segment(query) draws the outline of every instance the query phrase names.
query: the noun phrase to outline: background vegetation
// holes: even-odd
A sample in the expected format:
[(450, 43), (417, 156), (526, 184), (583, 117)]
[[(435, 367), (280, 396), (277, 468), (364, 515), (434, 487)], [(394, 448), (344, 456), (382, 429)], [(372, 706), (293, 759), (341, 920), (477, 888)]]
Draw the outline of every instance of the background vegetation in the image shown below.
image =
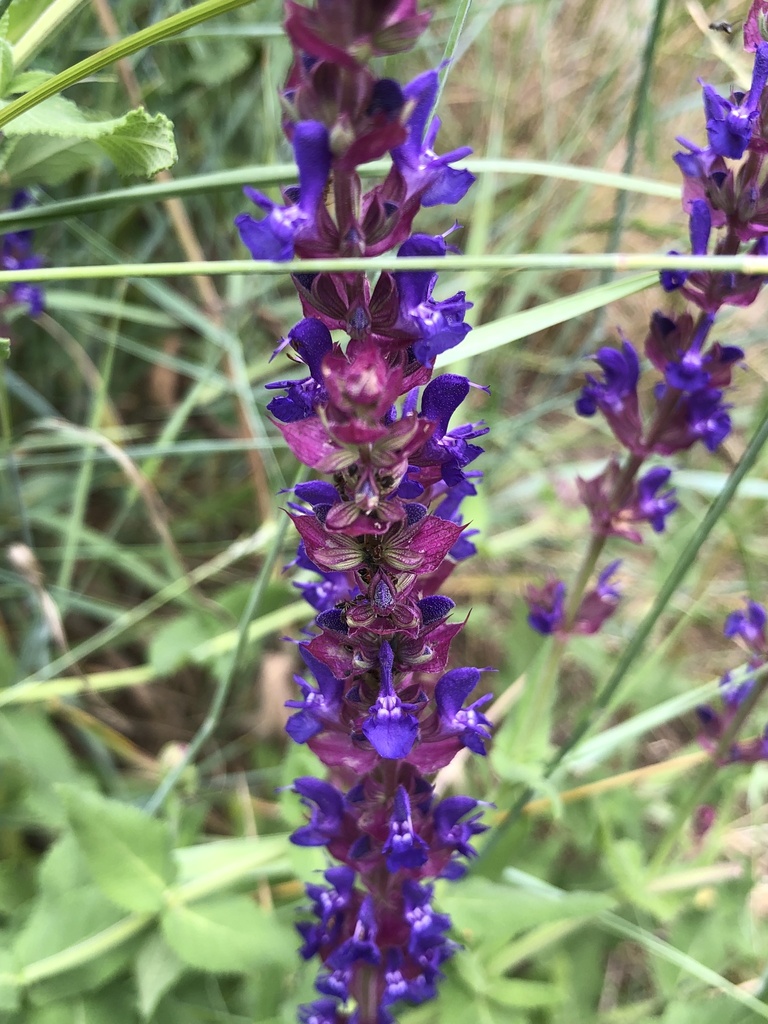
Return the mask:
[[(16, 1024), (193, 1024), (291, 1021), (313, 978), (296, 960), (293, 924), (305, 880), (325, 859), (286, 841), (303, 814), (285, 785), (318, 767), (310, 754), (285, 743), (283, 701), (292, 695), (293, 652), (280, 638), (307, 625), (307, 609), (279, 568), (293, 557), (278, 506), (294, 472), (292, 458), (265, 416), (263, 383), (284, 373), (267, 362), (276, 342), (300, 316), (294, 291), (280, 276), (238, 275), (215, 278), (88, 280), (46, 286), (46, 311), (38, 320), (15, 316), (3, 398), (0, 603), (0, 1017)], [(587, 539), (587, 515), (577, 502), (574, 479), (599, 464), (614, 448), (608, 431), (572, 412), (586, 353), (616, 338), (616, 326), (640, 344), (651, 311), (670, 302), (656, 285), (640, 292), (615, 278), (618, 302), (576, 315), (581, 292), (609, 281), (609, 273), (565, 271), (461, 271), (441, 278), (442, 295), (465, 287), (489, 350), (453, 365), (493, 390), (476, 393), (472, 415), (490, 424), (483, 490), (470, 511), (482, 554), (452, 577), (447, 592), (472, 616), (454, 648), (456, 664), (496, 665), (498, 734), (488, 765), (439, 779), (494, 802), (498, 824), (527, 784), (535, 796), (506, 826), (476, 875), (438, 894), (463, 945), (438, 1002), (402, 1015), (407, 1024), (495, 1022), (722, 1024), (768, 1019), (767, 765), (722, 769), (704, 792), (693, 708), (742, 657), (722, 636), (722, 621), (744, 598), (768, 599), (768, 457), (763, 455), (681, 579), (675, 565), (756, 429), (766, 409), (765, 299), (719, 319), (720, 337), (748, 352), (733, 412), (737, 430), (718, 456), (694, 451), (675, 478), (681, 507), (668, 532), (639, 548), (617, 541), (625, 599), (601, 636), (571, 643), (555, 700), (524, 736), (516, 725), (548, 643), (527, 629), (525, 584), (573, 574)], [(699, 76), (721, 88), (745, 75), (739, 39), (707, 30), (711, 20), (744, 18), (746, 2), (666, 3), (661, 0), (478, 0), (467, 11), (440, 106), (442, 150), (469, 143), (486, 160), (547, 161), (546, 174), (487, 162), (463, 207), (457, 243), (466, 254), (662, 252), (687, 245), (673, 154), (676, 134), (704, 141)], [(58, 216), (37, 229), (35, 248), (53, 268), (243, 257), (231, 220), (246, 204), (228, 172), (285, 162), (277, 96), (290, 58), (277, 1), (262, 0), (141, 52), (67, 90), (83, 108), (117, 115), (138, 102), (173, 119), (179, 156), (172, 177), (194, 179), (180, 201), (127, 203), (125, 193), (79, 216)], [(183, 7), (180, 3), (95, 0), (48, 40), (35, 65), (55, 71)], [(54, 173), (49, 154), (41, 204), (126, 188), (111, 163), (91, 156)], [(423, 45), (391, 68), (402, 81), (441, 61), (458, 4), (439, 0)], [(625, 673), (622, 656), (669, 574), (678, 584)], [(542, 767), (588, 710), (596, 711), (590, 728), (551, 773)], [(589, 170), (631, 173), (670, 187), (615, 190)], [(703, 801), (716, 808), (715, 824), (703, 835), (689, 815)], [(444, 231), (439, 209), (424, 212), (419, 229)], [(560, 165), (588, 168), (584, 180), (568, 180)], [(175, 777), (190, 741), (198, 756)], [(618, 667), (622, 674), (609, 700), (604, 688)], [(544, 313), (517, 314), (559, 300)]]

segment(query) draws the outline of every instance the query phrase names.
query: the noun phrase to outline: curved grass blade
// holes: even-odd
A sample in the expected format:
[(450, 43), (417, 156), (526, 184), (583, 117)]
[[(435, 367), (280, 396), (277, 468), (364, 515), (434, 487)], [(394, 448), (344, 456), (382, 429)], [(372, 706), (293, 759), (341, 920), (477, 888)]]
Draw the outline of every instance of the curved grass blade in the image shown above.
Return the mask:
[[(75, 199), (64, 200), (16, 211), (8, 210), (0, 212), (0, 231), (5, 232), (35, 227), (67, 218), (128, 205), (139, 205), (149, 202), (159, 202), (167, 198), (193, 196), (223, 192), (247, 185), (266, 187), (296, 182), (298, 178), (296, 166), (291, 163), (246, 166), (230, 171), (221, 171), (111, 190)], [(682, 192), (678, 185), (646, 178), (568, 164), (495, 158), (470, 158), (461, 164), (477, 175), (490, 174), (513, 176), (539, 176), (610, 188), (679, 201)], [(389, 169), (389, 162), (381, 160), (364, 165), (358, 169), (363, 177), (373, 177), (385, 174)]]

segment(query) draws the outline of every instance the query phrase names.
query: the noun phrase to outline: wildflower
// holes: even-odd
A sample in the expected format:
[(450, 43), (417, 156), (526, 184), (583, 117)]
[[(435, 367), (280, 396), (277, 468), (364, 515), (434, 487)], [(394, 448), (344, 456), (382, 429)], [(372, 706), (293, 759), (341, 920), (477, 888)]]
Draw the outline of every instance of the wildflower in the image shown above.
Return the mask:
[[(477, 472), (467, 469), (483, 451), (474, 441), (486, 433), (483, 423), (449, 424), (474, 385), (460, 375), (431, 376), (435, 357), (459, 343), (470, 329), (463, 317), (471, 305), (462, 292), (439, 300), (436, 270), (382, 272), (373, 288), (365, 274), (303, 273), (293, 277), (304, 315), (275, 350), (307, 368), (301, 377), (272, 382), (268, 410), (292, 453), (315, 472), (331, 476), (297, 485), (285, 509), (301, 538), (294, 564), (315, 577), (297, 586), (318, 614), (311, 635), (297, 644), (308, 672), (295, 677), (301, 697), (289, 701), (287, 732), (294, 741), (308, 746), (330, 770), (330, 779), (298, 778), (293, 786), (309, 817), (291, 836), (299, 846), (324, 846), (337, 865), (324, 872), (325, 885), (309, 884), (310, 918), (299, 923), (302, 957), (323, 962), (315, 984), (320, 998), (298, 1010), (301, 1024), (391, 1024), (390, 1005), (434, 998), (442, 966), (457, 948), (446, 936), (450, 920), (432, 909), (430, 878), (458, 878), (475, 852), (471, 840), (484, 831), (479, 801), (461, 795), (435, 803), (428, 776), (446, 765), (462, 747), (484, 755), (491, 724), (480, 710), (490, 694), (468, 703), (480, 677), (480, 669), (446, 669), (451, 641), (463, 625), (449, 621), (454, 603), (437, 591), (458, 560), (475, 552), (459, 512), (462, 500), (476, 493)], [(260, 220), (243, 213), (235, 222), (255, 259), (357, 255), (372, 256), (398, 247), (398, 256), (429, 256), (437, 264), (450, 248), (446, 236), (413, 233), (412, 223), (420, 207), (457, 203), (475, 179), (468, 171), (452, 166), (468, 149), (441, 156), (433, 152), (439, 123), (431, 114), (439, 76), (432, 70), (405, 85), (372, 74), (369, 57), (410, 47), (429, 21), (412, 0), (326, 0), (308, 8), (288, 0), (286, 26), (295, 54), (283, 94), (284, 128), (298, 166), (299, 186), (283, 189), (284, 205), (246, 189), (264, 215)], [(386, 178), (364, 191), (356, 167), (389, 151), (393, 165)]]

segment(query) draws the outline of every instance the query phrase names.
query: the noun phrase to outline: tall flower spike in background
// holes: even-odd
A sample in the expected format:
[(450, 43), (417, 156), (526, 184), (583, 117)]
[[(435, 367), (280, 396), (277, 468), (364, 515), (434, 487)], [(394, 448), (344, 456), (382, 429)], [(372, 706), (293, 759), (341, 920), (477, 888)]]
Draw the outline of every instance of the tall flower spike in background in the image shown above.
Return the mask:
[[(310, 816), (291, 838), (300, 846), (324, 846), (339, 865), (326, 870), (323, 884), (308, 884), (311, 918), (299, 924), (303, 958), (318, 957), (323, 966), (315, 985), (321, 997), (298, 1012), (303, 1024), (385, 1024), (393, 1019), (391, 1007), (403, 1000), (418, 1004), (435, 996), (442, 965), (457, 949), (447, 936), (450, 921), (431, 907), (433, 878), (459, 878), (482, 826), (479, 801), (462, 795), (436, 801), (429, 778), (465, 747), (483, 756), (491, 727), (480, 709), (489, 697), (473, 698), (482, 669), (447, 669), (450, 642), (463, 626), (449, 621), (454, 602), (436, 593), (457, 562), (475, 553), (459, 512), (481, 474), (468, 468), (483, 451), (474, 441), (486, 432), (482, 423), (452, 425), (452, 419), (473, 385), (461, 375), (431, 376), (435, 356), (459, 343), (468, 331), (465, 294), (436, 298), (437, 272), (404, 270), (380, 275), (373, 289), (364, 273), (295, 274), (304, 315), (280, 346), (306, 367), (306, 376), (269, 385), (277, 393), (268, 407), (288, 446), (302, 463), (326, 477), (297, 486), (288, 511), (301, 538), (296, 564), (318, 574), (318, 582), (299, 585), (318, 615), (312, 636), (298, 645), (306, 667), (286, 730), (294, 741), (307, 744), (330, 769), (330, 779), (300, 778), (293, 783)], [(309, 8), (288, 0), (286, 26), (295, 54), (283, 95), (284, 127), (299, 169), (299, 186), (284, 188), (282, 205), (251, 189), (245, 190), (264, 216), (239, 215), (235, 223), (255, 259), (374, 256), (397, 247), (398, 255), (440, 258), (451, 248), (443, 235), (413, 234), (411, 225), (420, 207), (457, 203), (472, 185), (472, 174), (451, 165), (470, 151), (464, 148), (440, 157), (433, 150), (440, 123), (432, 113), (439, 73), (429, 70), (405, 86), (376, 74), (371, 59), (408, 49), (425, 29), (430, 14), (417, 12), (414, 0), (334, 0)], [(363, 193), (356, 167), (389, 153), (393, 164), (385, 179)]]
[[(620, 348), (602, 347), (593, 356), (600, 373), (588, 375), (575, 409), (585, 418), (601, 413), (625, 454), (623, 461), (613, 454), (604, 470), (592, 479), (578, 481), (579, 496), (590, 514), (592, 543), (584, 564), (590, 573), (580, 574), (581, 588), (585, 588), (608, 536), (617, 536), (641, 544), (643, 523), (661, 533), (677, 507), (670, 469), (662, 464), (646, 468), (651, 457), (666, 458), (700, 443), (713, 453), (729, 435), (732, 427), (727, 393), (744, 352), (713, 338), (717, 313), (725, 305), (747, 306), (755, 301), (765, 279), (736, 273), (680, 270), (661, 272), (661, 284), (666, 293), (679, 293), (692, 307), (682, 312), (653, 312), (643, 351), (658, 376), (645, 409), (637, 392), (643, 366), (636, 347), (622, 335)], [(679, 138), (684, 149), (673, 157), (683, 176), (683, 207), (688, 216), (692, 255), (765, 255), (768, 250), (768, 206), (765, 202), (765, 155), (768, 151), (768, 43), (759, 32), (758, 17), (768, 6), (765, 0), (755, 0), (745, 30), (745, 48), (755, 53), (751, 86), (747, 92), (732, 91), (730, 97), (720, 96), (711, 85), (702, 85), (707, 147)], [(603, 571), (594, 591), (567, 596), (564, 582), (552, 579), (542, 588), (528, 588), (529, 624), (540, 633), (568, 634), (595, 630), (584, 628), (585, 606), (593, 607), (607, 571)], [(610, 600), (600, 602), (601, 615), (590, 619), (599, 628), (619, 603), (615, 589)]]

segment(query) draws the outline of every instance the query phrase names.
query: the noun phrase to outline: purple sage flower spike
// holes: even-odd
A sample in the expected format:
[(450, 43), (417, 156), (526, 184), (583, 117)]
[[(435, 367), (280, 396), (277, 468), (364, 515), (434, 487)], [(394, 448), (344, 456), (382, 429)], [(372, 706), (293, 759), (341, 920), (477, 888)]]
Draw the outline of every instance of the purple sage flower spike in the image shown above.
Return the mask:
[[(292, 740), (307, 745), (329, 770), (328, 780), (299, 777), (292, 787), (307, 809), (307, 820), (290, 837), (299, 846), (322, 846), (338, 865), (325, 870), (323, 884), (308, 884), (309, 916), (298, 924), (302, 957), (322, 962), (315, 985), (319, 998), (298, 1009), (300, 1024), (395, 1024), (390, 1008), (403, 1001), (416, 1004), (435, 997), (442, 966), (457, 948), (446, 936), (450, 921), (432, 908), (430, 879), (461, 877), (486, 805), (462, 795), (434, 804), (431, 777), (464, 747), (483, 755), (491, 724), (479, 710), (490, 694), (467, 704), (481, 669), (447, 669), (451, 642), (464, 625), (450, 620), (455, 604), (437, 591), (459, 560), (475, 553), (459, 509), (464, 498), (475, 495), (480, 473), (467, 468), (483, 451), (474, 441), (487, 432), (483, 423), (449, 424), (474, 384), (452, 373), (432, 379), (435, 357), (459, 343), (471, 328), (463, 318), (471, 305), (462, 292), (441, 300), (435, 297), (439, 260), (449, 251), (446, 236), (413, 233), (418, 208), (459, 202), (475, 179), (452, 163), (470, 153), (466, 147), (441, 156), (434, 149), (440, 121), (432, 116), (439, 74), (432, 70), (404, 86), (371, 70), (370, 58), (407, 49), (425, 28), (430, 14), (418, 12), (416, 0), (323, 0), (307, 6), (286, 0), (286, 29), (294, 55), (282, 95), (283, 127), (298, 164), (299, 185), (282, 189), (284, 205), (246, 189), (264, 216), (240, 215), (235, 222), (255, 259), (374, 256), (399, 248), (399, 256), (429, 256), (435, 270), (382, 272), (374, 284), (364, 272), (294, 274), (303, 317), (274, 351), (306, 366), (304, 377), (271, 382), (269, 412), (292, 454), (321, 477), (298, 485), (285, 502), (300, 539), (293, 565), (312, 577), (296, 584), (318, 615), (298, 646), (308, 671), (295, 677), (299, 691), (285, 729)], [(357, 166), (389, 153), (393, 165), (384, 179), (365, 188)]]

